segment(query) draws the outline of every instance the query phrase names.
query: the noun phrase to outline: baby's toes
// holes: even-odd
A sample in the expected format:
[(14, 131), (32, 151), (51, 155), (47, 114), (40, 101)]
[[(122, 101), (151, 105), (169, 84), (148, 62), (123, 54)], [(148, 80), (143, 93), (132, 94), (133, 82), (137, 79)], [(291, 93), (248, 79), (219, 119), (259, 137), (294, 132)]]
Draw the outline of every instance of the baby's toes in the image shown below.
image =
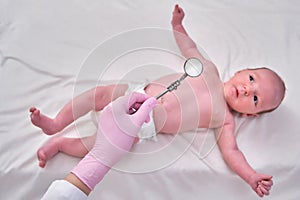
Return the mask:
[(41, 149), (39, 149), (37, 153), (37, 155), (39, 162), (39, 166), (43, 168), (45, 167), (47, 161), (47, 157), (45, 152)]

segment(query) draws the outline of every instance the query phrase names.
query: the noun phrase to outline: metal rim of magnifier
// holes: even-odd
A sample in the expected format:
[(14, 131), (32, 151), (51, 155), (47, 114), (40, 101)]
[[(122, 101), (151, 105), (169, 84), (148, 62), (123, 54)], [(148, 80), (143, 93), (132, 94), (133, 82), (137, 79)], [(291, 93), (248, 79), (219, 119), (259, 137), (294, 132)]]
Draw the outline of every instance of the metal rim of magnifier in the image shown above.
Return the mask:
[[(192, 57), (188, 59), (187, 59), (184, 64), (184, 70), (187, 75), (191, 77), (196, 77), (200, 76), (203, 71), (203, 65), (201, 61), (197, 58), (193, 57)], [(188, 64), (192, 61), (197, 61), (197, 64), (200, 64), (195, 68), (197, 68), (198, 74), (194, 75), (192, 75), (186, 72), (189, 71), (185, 68), (188, 66), (190, 65)], [(202, 67), (199, 67), (200, 66)]]

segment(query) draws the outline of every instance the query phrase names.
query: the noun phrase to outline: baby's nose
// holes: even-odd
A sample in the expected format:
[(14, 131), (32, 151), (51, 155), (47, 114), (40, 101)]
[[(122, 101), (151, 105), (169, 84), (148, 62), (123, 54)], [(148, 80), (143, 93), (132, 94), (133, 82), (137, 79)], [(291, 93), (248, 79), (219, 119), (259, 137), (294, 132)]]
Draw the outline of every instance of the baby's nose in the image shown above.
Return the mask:
[(252, 92), (252, 90), (249, 86), (245, 85), (242, 87), (242, 92), (241, 90), (242, 94), (244, 94), (245, 96), (249, 96)]

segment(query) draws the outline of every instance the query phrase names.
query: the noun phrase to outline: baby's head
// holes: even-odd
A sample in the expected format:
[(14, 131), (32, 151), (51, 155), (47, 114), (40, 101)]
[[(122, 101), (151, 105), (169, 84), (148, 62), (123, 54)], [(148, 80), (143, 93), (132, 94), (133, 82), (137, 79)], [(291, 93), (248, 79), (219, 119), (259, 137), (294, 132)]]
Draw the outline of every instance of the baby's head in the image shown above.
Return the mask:
[(267, 68), (257, 68), (255, 69), (246, 69), (239, 71), (228, 81), (224, 83), (224, 92), (227, 103), (234, 111), (251, 116), (255, 116), (262, 113), (272, 111), (278, 107), (281, 103), (285, 95), (285, 85), (281, 78), (273, 71)]

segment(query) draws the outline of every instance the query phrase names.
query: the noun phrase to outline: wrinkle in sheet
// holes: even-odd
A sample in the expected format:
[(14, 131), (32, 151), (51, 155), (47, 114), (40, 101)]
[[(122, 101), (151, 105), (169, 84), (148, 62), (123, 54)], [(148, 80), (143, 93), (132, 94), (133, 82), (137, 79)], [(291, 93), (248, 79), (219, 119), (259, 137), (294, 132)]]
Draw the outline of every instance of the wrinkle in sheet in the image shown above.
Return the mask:
[(39, 74), (47, 76), (51, 76), (55, 78), (64, 79), (69, 79), (73, 77), (74, 76), (69, 75), (55, 74), (51, 72), (42, 70), (41, 68), (34, 67), (34, 66), (24, 61), (23, 60), (16, 57), (10, 56), (3, 56), (2, 52), (1, 54), (2, 56), (1, 67), (4, 67), (6, 63), (8, 60), (12, 60), (21, 64), (27, 69)]

